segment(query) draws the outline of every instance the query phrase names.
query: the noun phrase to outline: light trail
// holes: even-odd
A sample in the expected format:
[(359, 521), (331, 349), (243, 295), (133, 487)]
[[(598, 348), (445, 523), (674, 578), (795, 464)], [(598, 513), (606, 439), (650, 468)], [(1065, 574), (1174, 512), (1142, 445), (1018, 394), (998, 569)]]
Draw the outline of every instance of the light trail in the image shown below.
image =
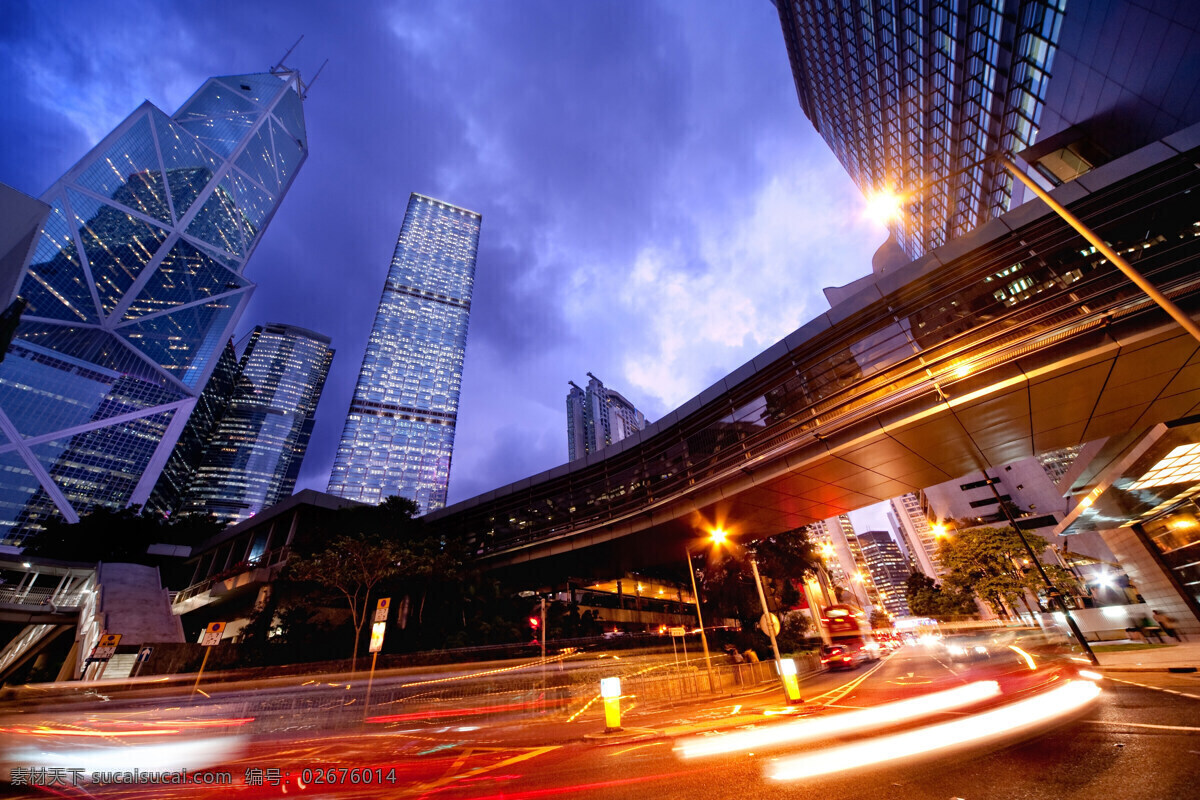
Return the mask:
[(1100, 693), (1100, 687), (1089, 681), (1071, 681), (1041, 694), (963, 719), (933, 725), (902, 733), (874, 738), (852, 744), (816, 751), (803, 756), (777, 761), (768, 770), (767, 777), (777, 780), (792, 780), (850, 770), (963, 746), (982, 744), (1005, 736), (1033, 730), (1074, 713), (1092, 702)]
[(850, 733), (902, 722), (949, 710), (965, 707), (999, 695), (1000, 687), (996, 681), (981, 681), (949, 690), (921, 695), (904, 700), (870, 708), (842, 713), (827, 717), (805, 719), (764, 729), (743, 731), (720, 737), (696, 737), (684, 740), (675, 749), (684, 759), (794, 743)]

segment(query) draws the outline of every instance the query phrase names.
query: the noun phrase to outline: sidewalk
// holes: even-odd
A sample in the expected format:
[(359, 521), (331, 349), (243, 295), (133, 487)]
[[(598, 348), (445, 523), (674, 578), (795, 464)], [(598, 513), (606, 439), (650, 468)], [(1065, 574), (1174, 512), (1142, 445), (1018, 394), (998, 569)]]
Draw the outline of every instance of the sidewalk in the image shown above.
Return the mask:
[(1172, 643), (1165, 646), (1145, 649), (1114, 652), (1099, 652), (1095, 654), (1100, 662), (1100, 669), (1106, 672), (1171, 671), (1195, 671), (1200, 669), (1200, 642), (1189, 640), (1182, 643)]

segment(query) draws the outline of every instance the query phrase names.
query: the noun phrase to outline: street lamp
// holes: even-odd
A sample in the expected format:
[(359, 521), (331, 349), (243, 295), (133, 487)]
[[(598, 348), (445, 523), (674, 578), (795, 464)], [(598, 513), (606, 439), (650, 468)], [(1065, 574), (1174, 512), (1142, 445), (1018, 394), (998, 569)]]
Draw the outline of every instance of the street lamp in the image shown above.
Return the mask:
[[(701, 612), (700, 601), (695, 580), (695, 571), (691, 559), (691, 553), (686, 542), (683, 546), (687, 566), (693, 592), (693, 597), (696, 609), (697, 618), (711, 691), (716, 692), (717, 688), (712, 669), (711, 658)], [(726, 538), (726, 532), (720, 529), (710, 530), (710, 540), (712, 544), (718, 545), (724, 542)]]

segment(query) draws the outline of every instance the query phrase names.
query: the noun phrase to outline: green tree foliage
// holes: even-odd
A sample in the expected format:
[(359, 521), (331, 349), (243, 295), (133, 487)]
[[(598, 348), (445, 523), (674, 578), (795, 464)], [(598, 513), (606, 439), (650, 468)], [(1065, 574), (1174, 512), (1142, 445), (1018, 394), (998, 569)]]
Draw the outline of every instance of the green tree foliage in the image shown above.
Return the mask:
[(59, 517), (47, 521), (44, 530), (33, 536), (24, 550), (30, 555), (68, 561), (134, 563), (157, 566), (163, 558), (146, 554), (151, 544), (196, 545), (219, 532), (221, 526), (204, 517), (193, 516), (170, 519), (142, 512), (140, 507), (134, 506), (118, 510), (96, 509), (80, 519), (79, 523), (69, 523)]
[(309, 555), (293, 558), (287, 566), (293, 580), (313, 582), (341, 596), (349, 607), (352, 627), (355, 633), (352, 658), (357, 658), (362, 630), (368, 617), (373, 613), (372, 599), (380, 596), (371, 594), (381, 582), (397, 573), (402, 553), (397, 543), (377, 534), (360, 530), (355, 532), (336, 535), (323, 549)]
[[(768, 605), (772, 612), (777, 613), (798, 603), (800, 595), (796, 585), (815, 564), (817, 560), (813, 546), (803, 529), (796, 529), (757, 541), (753, 545)], [(734, 547), (723, 551), (703, 572), (700, 589), (708, 608), (706, 614), (739, 620), (745, 630), (753, 629), (761, 616), (762, 611), (746, 549)]]
[[(1029, 532), (1019, 533), (1012, 528), (979, 527), (966, 530), (940, 540), (938, 557), (948, 572), (942, 588), (960, 594), (975, 594), (997, 614), (1004, 617), (1011, 617), (1025, 601), (1025, 590), (1031, 590), (1035, 596), (1046, 588), (1022, 541), (1023, 535), (1035, 553), (1041, 554), (1048, 545), (1045, 538)], [(1058, 584), (1070, 582), (1070, 576), (1061, 568), (1051, 565), (1043, 565), (1051, 580)]]
[(973, 595), (937, 585), (934, 580), (922, 573), (918, 572), (911, 575), (906, 582), (906, 597), (908, 606), (912, 614), (942, 620), (977, 614), (977, 609), (973, 600)]

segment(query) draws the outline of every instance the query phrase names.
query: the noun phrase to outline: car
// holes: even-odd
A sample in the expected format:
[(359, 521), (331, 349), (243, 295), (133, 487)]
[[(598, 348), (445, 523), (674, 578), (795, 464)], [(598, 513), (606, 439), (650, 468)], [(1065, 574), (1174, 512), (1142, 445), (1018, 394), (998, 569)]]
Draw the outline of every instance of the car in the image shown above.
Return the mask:
[(849, 669), (855, 669), (861, 664), (871, 660), (871, 655), (863, 648), (845, 644), (834, 644), (821, 647), (821, 663), (830, 670)]
[(989, 659), (992, 654), (993, 643), (985, 637), (970, 635), (953, 635), (943, 638), (941, 645), (948, 658), (954, 662), (969, 662)]

